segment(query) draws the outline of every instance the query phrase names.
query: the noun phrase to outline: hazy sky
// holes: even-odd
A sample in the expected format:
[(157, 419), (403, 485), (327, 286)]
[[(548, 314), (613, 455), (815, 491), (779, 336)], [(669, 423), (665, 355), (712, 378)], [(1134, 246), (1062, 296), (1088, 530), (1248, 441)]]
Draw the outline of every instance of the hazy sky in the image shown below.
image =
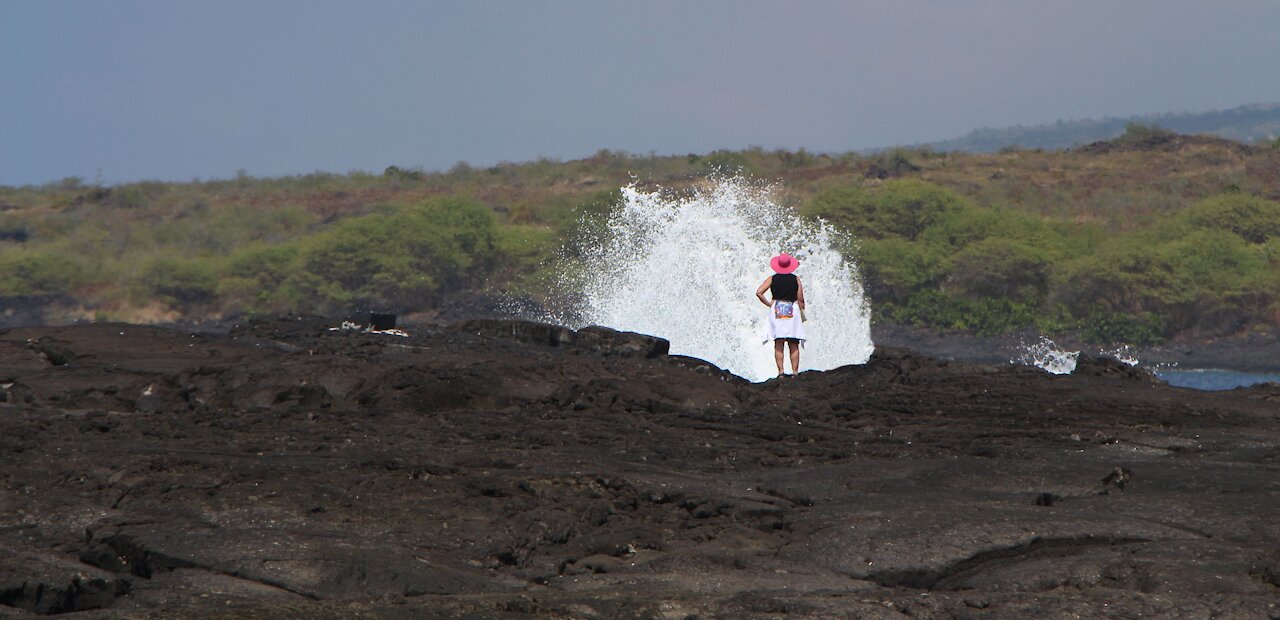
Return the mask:
[(460, 160), (479, 165), (546, 157), (575, 160), (605, 148), (663, 155), (755, 146), (837, 151), (946, 139), (978, 128), (1150, 113), (1211, 110), (1280, 99), (1280, 2), (1273, 0), (1026, 0), (716, 1), (682, 0), (558, 1), (224, 0), (0, 0), (0, 185), (37, 184), (73, 175), (105, 182), (231, 178), (239, 169), (256, 176), (382, 170), (389, 165), (445, 170)]

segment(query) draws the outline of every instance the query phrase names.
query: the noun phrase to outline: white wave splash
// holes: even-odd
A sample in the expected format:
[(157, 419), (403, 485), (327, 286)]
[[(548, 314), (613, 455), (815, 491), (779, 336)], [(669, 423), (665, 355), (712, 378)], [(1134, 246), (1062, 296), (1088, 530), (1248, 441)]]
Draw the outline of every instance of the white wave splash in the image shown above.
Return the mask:
[(569, 285), (575, 287), (584, 301), (578, 324), (593, 324), (664, 337), (671, 342), (671, 353), (701, 358), (755, 382), (776, 376), (772, 344), (764, 342), (767, 309), (754, 296), (754, 291), (771, 272), (768, 259), (782, 250), (797, 256), (807, 303), (806, 344), (802, 352), (801, 369), (824, 369), (867, 362), (874, 348), (870, 335), (869, 311), (855, 266), (839, 253), (837, 233), (823, 223), (809, 224), (771, 199), (772, 188), (736, 178), (715, 178), (683, 198), (629, 186), (622, 189), (622, 201), (608, 219), (606, 234), (581, 248), (584, 270)]
[(1038, 342), (1029, 345), (1024, 343), (1018, 356), (1010, 361), (1012, 363), (1035, 366), (1055, 375), (1069, 374), (1075, 370), (1081, 351), (1062, 351), (1055, 342), (1047, 337), (1041, 336)]
[(1105, 356), (1109, 356), (1131, 367), (1137, 367), (1140, 363), (1137, 353), (1131, 345), (1127, 344), (1123, 344), (1111, 349), (1100, 349), (1099, 354)]

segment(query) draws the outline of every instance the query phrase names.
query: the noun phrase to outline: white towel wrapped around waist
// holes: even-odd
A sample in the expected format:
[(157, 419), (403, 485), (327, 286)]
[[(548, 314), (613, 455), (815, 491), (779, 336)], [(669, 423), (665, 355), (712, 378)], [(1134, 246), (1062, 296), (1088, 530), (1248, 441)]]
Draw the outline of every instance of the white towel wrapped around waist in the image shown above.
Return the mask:
[(769, 311), (767, 326), (766, 342), (772, 340), (780, 338), (797, 339), (802, 341), (806, 340), (803, 322), (799, 306), (797, 302), (775, 300)]

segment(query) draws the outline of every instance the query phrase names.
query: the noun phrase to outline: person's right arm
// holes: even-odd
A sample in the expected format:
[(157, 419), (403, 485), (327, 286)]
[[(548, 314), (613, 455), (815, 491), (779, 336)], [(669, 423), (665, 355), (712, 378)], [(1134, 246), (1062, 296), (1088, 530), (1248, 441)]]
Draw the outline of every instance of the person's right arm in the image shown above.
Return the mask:
[(765, 298), (764, 294), (771, 286), (772, 276), (768, 276), (756, 291), (756, 296), (761, 303), (768, 307), (772, 305), (770, 301)]

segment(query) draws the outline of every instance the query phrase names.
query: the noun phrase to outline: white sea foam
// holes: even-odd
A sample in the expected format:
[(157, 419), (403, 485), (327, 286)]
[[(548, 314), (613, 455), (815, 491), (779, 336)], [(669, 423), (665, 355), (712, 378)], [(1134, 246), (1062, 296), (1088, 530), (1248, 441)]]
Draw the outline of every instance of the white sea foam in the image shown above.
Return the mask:
[(1010, 362), (1013, 363), (1036, 366), (1047, 372), (1058, 375), (1069, 374), (1075, 370), (1080, 353), (1080, 351), (1062, 351), (1055, 342), (1042, 335), (1037, 343), (1031, 344), (1023, 343), (1020, 354)]
[(1140, 364), (1140, 360), (1137, 356), (1136, 352), (1131, 345), (1124, 344), (1112, 349), (1101, 349), (1099, 353), (1105, 356), (1109, 356), (1129, 366), (1135, 367)]
[(797, 256), (807, 303), (806, 344), (802, 352), (801, 369), (829, 369), (843, 365), (866, 363), (872, 352), (869, 313), (855, 265), (840, 254), (837, 233), (824, 224), (805, 223), (772, 199), (773, 189), (738, 177), (709, 179), (705, 186), (681, 198), (624, 186), (620, 203), (609, 218), (605, 234), (582, 245), (583, 269), (577, 274), (566, 273), (562, 287), (575, 290), (584, 300), (578, 316), (564, 321), (576, 327), (592, 324), (664, 337), (671, 342), (671, 353), (698, 357), (756, 382), (776, 376), (772, 344), (764, 341), (768, 309), (757, 301), (753, 292), (770, 273), (769, 258), (782, 250)]

